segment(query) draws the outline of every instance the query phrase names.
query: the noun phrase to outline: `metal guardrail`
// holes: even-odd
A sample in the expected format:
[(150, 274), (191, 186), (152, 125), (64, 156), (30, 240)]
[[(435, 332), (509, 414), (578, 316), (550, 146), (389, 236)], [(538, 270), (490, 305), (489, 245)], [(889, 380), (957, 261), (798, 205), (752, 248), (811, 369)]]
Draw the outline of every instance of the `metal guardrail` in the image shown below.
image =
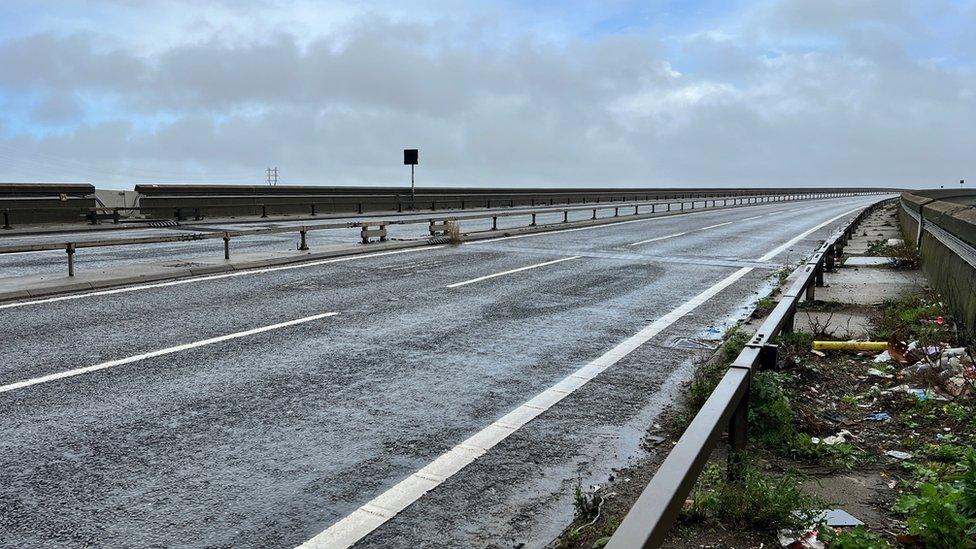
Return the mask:
[[(768, 190), (757, 189), (722, 192), (705, 192), (611, 193), (554, 191), (550, 193), (519, 194), (480, 193), (419, 195), (415, 197), (398, 194), (359, 195), (355, 194), (318, 195), (314, 194), (271, 196), (249, 195), (223, 195), (211, 197), (192, 195), (150, 195), (143, 198), (150, 201), (158, 200), (251, 199), (251, 201), (204, 205), (143, 205), (127, 207), (102, 206), (73, 208), (59, 207), (3, 208), (3, 229), (8, 229), (22, 217), (31, 218), (39, 212), (69, 213), (76, 210), (79, 221), (84, 220), (94, 225), (106, 220), (114, 223), (159, 221), (165, 219), (184, 221), (191, 218), (197, 221), (205, 219), (210, 211), (227, 218), (230, 211), (243, 210), (254, 212), (249, 214), (233, 214), (257, 217), (259, 221), (272, 215), (306, 215), (313, 218), (322, 214), (354, 213), (362, 215), (373, 205), (372, 212), (394, 211), (400, 213), (413, 211), (429, 204), (431, 212), (439, 209), (490, 209), (494, 207), (527, 207), (601, 203), (628, 202), (627, 197), (632, 196), (631, 201), (713, 199), (754, 196), (793, 195), (797, 193), (786, 190)], [(802, 191), (806, 195), (821, 194), (827, 191)], [(241, 223), (240, 219), (224, 223)], [(340, 211), (339, 205), (349, 208)], [(144, 218), (131, 218), (137, 214)], [(384, 205), (388, 208), (375, 208)]]
[(923, 218), (922, 213), (918, 212), (907, 206), (905, 200), (900, 200), (900, 207), (911, 217), (918, 223), (918, 228), (915, 245), (920, 250), (922, 241), (921, 237), (923, 232), (927, 232), (937, 239), (954, 253), (968, 263), (972, 267), (976, 268), (976, 248), (975, 248), (940, 226), (932, 219)]
[[(525, 227), (537, 227), (537, 215), (563, 214), (562, 222), (542, 226), (559, 225), (569, 222), (569, 212), (592, 211), (591, 220), (601, 219), (597, 212), (612, 210), (614, 214), (602, 218), (630, 217), (696, 209), (700, 203), (704, 208), (720, 208), (765, 203), (828, 198), (877, 193), (834, 192), (812, 194), (747, 196), (741, 197), (696, 199), (662, 202), (636, 202), (530, 210), (522, 210), (515, 212), (495, 212), (473, 215), (461, 215), (380, 221), (374, 220), (279, 227), (161, 236), (112, 239), (10, 246), (0, 247), (0, 255), (7, 253), (17, 253), (64, 249), (67, 255), (69, 276), (74, 276), (74, 255), (78, 249), (143, 244), (182, 242), (217, 239), (223, 239), (224, 259), (230, 259), (230, 238), (271, 234), (298, 233), (300, 240), (298, 250), (307, 250), (306, 234), (311, 231), (345, 229), (359, 229), (361, 238), (363, 230), (370, 226), (382, 225), (386, 227), (391, 225), (430, 224), (436, 222), (453, 221), (457, 222), (492, 219), (491, 231), (498, 231), (497, 219), (507, 217), (527, 217), (532, 220)], [(621, 217), (621, 211), (632, 209), (634, 213), (624, 213)]]
[[(749, 386), (753, 369), (775, 366), (778, 347), (770, 342), (779, 334), (792, 332), (797, 305), (801, 297), (813, 300), (816, 286), (823, 286), (823, 272), (833, 270), (835, 259), (839, 257), (858, 224), (875, 209), (897, 199), (885, 199), (865, 208), (844, 228), (828, 238), (807, 262), (796, 270), (799, 274), (776, 306), (726, 372), (714, 390), (688, 426), (606, 545), (607, 549), (658, 548), (665, 542), (668, 533), (723, 432), (727, 432), (731, 451), (745, 449), (747, 438), (747, 422)], [(735, 474), (736, 462), (730, 459), (729, 474)]]

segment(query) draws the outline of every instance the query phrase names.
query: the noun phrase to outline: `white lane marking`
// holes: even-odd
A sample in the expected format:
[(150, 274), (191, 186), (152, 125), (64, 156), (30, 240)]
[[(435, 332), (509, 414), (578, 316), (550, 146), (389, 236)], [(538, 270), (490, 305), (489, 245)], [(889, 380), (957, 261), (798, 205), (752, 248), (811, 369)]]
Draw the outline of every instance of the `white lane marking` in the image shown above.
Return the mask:
[(336, 258), (299, 263), (282, 266), (252, 269), (241, 271), (181, 279), (165, 282), (145, 284), (98, 291), (75, 294), (4, 304), (0, 305), (0, 310), (4, 309), (98, 296), (109, 295), (131, 292), (154, 288), (158, 288), (249, 275), (312, 267), (325, 264), (342, 262), (410, 252), (415, 252), (436, 249), (445, 247), (442, 245), (423, 247), (347, 256)]
[(760, 218), (770, 214), (762, 214), (764, 215), (759, 215), (746, 218), (739, 220), (740, 222), (748, 221)]
[(135, 362), (234, 339), (240, 338), (338, 315), (338, 312), (328, 312), (271, 325), (225, 335), (171, 347), (84, 367), (60, 372), (39, 377), (16, 382), (0, 386), (0, 393), (6, 392), (63, 379)]
[(579, 258), (581, 256), (573, 256), (559, 259), (531, 265), (510, 270), (492, 274), (452, 284), (445, 286), (448, 288), (456, 288), (486, 280), (515, 273), (567, 261)]
[(11, 256), (28, 254), (47, 253), (57, 252), (58, 253), (67, 253), (62, 249), (57, 249), (53, 250), (39, 250), (16, 252), (12, 252), (8, 253), (0, 254), (0, 258)]
[(726, 222), (699, 228), (686, 231), (640, 241), (627, 245), (630, 246), (635, 246), (668, 239), (692, 233), (711, 229), (729, 225), (735, 222), (731, 221), (730, 222)]
[(662, 236), (644, 240), (633, 243), (627, 245), (629, 246), (633, 246), (664, 240), (681, 236), (688, 234), (693, 231), (683, 231), (685, 232), (674, 233), (667, 235)]
[[(321, 549), (351, 546), (475, 460), (497, 444), (638, 348), (666, 328), (753, 270), (755, 267), (743, 267), (653, 322), (591, 362), (575, 371), (448, 451), (301, 545), (299, 549)], [(856, 208), (832, 218), (804, 232), (764, 255), (759, 260), (772, 257), (814, 232), (860, 209)]]

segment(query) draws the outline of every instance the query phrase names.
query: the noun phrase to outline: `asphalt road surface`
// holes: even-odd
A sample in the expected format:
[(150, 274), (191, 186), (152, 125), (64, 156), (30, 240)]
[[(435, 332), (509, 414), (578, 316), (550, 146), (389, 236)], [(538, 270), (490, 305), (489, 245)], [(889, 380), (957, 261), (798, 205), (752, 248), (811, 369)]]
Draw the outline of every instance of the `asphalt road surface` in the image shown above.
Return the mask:
[(571, 518), (573, 486), (603, 482), (612, 469), (639, 453), (638, 440), (657, 412), (672, 399), (695, 353), (672, 343), (678, 338), (708, 338), (740, 314), (780, 266), (810, 253), (827, 233), (878, 195), (718, 210), (604, 226), (372, 255), (93, 294), (0, 305), (5, 330), (0, 342), (0, 544), (7, 547), (86, 546), (137, 547), (253, 547), (338, 546), (358, 540), (363, 547), (542, 546)]

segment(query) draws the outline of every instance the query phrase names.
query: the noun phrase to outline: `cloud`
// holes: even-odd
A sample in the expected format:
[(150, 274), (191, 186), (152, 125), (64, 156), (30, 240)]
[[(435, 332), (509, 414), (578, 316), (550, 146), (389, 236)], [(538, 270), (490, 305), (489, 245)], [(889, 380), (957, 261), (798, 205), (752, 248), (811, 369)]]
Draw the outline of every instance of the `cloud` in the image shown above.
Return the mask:
[[(357, 12), (270, 1), (256, 4), (251, 15), (234, 2), (211, 5), (202, 18), (171, 20), (159, 30), (161, 46), (145, 47), (149, 39), (123, 32), (110, 36), (79, 23), (66, 30), (54, 25), (0, 40), (0, 93), (12, 105), (34, 105), (25, 116), (0, 113), (0, 179), (71, 179), (125, 187), (136, 181), (218, 180), (260, 183), (265, 166), (278, 165), (285, 183), (401, 183), (400, 148), (421, 147), (420, 183), (452, 185), (782, 185), (855, 184), (910, 185), (960, 179), (970, 168), (967, 121), (976, 119), (976, 73), (957, 59), (959, 44), (920, 43), (917, 36), (936, 35), (937, 26), (910, 2), (764, 2), (695, 29), (695, 15), (681, 25), (693, 30), (675, 34), (636, 24), (619, 31), (583, 32), (587, 21), (536, 29), (533, 23), (555, 14), (489, 10), (451, 11), (438, 3), (419, 4), (414, 14), (373, 3)], [(247, 36), (259, 15), (273, 13), (267, 32)], [(972, 6), (952, 6), (960, 18), (974, 18)], [(322, 28), (310, 30), (309, 21), (324, 21)]]

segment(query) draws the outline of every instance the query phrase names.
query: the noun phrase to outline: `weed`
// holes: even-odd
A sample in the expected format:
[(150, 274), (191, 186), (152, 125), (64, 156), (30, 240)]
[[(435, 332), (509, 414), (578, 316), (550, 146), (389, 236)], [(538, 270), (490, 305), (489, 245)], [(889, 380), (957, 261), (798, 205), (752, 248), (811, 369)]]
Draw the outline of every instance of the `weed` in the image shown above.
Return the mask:
[(792, 273), (794, 269), (792, 265), (786, 265), (779, 269), (776, 273), (780, 285), (784, 284)]
[(792, 442), (789, 451), (794, 458), (807, 462), (846, 468), (853, 468), (864, 455), (852, 445), (844, 442), (830, 445), (819, 443), (815, 445), (811, 436), (805, 433), (797, 433)]
[(817, 499), (803, 493), (800, 489), (800, 479), (790, 474), (777, 478), (765, 475), (743, 459), (740, 465), (739, 474), (730, 479), (716, 464), (709, 465), (700, 477), (692, 498), (692, 505), (682, 512), (682, 519), (692, 521), (716, 521), (732, 527), (751, 527), (761, 531), (773, 531), (785, 528), (800, 528), (810, 523), (816, 515), (815, 509), (822, 504)]
[(777, 302), (774, 298), (767, 296), (759, 299), (755, 308), (752, 314), (753, 318), (761, 318), (769, 314), (775, 307)]
[(961, 498), (961, 491), (951, 485), (944, 483), (923, 483), (919, 488), (918, 495), (905, 496), (898, 501), (894, 510), (907, 514), (908, 533), (918, 538), (925, 547), (953, 549), (973, 548), (974, 544), (969, 535), (971, 529), (976, 523), (972, 518), (965, 516), (958, 511)]
[(452, 245), (460, 245), (462, 241), (459, 223), (455, 221), (450, 221), (445, 224), (446, 231), (445, 232), (449, 239), (449, 240)]
[(595, 494), (583, 491), (580, 481), (575, 487), (574, 498), (574, 506), (576, 519), (585, 521), (590, 520), (597, 516), (602, 502), (602, 497)]
[(723, 345), (723, 357), (726, 364), (731, 364), (742, 351), (750, 339), (749, 335), (742, 330), (740, 326), (736, 325), (729, 329), (725, 336), (725, 341)]
[[(935, 295), (924, 296), (915, 294), (884, 302), (879, 313), (874, 319), (876, 335), (879, 339), (908, 341), (917, 340), (920, 347), (951, 339), (952, 333), (950, 327), (951, 323), (944, 320), (948, 313), (944, 310), (944, 306)], [(943, 316), (942, 323), (935, 321)]]
[(754, 374), (750, 385), (749, 408), (748, 414), (750, 430), (756, 434), (754, 438), (764, 445), (775, 447), (790, 443), (794, 438), (795, 433), (793, 427), (793, 413), (788, 400), (783, 390), (780, 375), (774, 372), (767, 371)]
[(891, 547), (889, 543), (877, 535), (869, 531), (862, 526), (858, 526), (852, 529), (836, 532), (829, 528), (823, 529), (818, 536), (819, 540), (827, 542), (831, 549), (888, 549)]

